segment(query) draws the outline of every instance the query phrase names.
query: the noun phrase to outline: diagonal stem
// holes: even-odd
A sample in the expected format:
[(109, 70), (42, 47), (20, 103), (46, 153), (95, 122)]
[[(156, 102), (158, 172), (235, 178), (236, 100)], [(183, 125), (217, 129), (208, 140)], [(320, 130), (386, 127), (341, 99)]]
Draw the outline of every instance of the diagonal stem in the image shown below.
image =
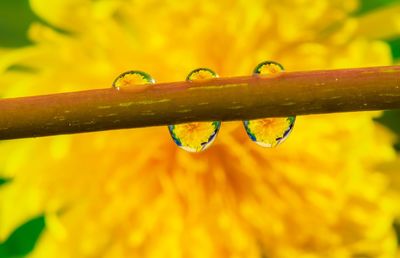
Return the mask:
[(400, 66), (383, 67), (282, 73), (279, 77), (272, 78), (251, 76), (213, 79), (199, 82), (179, 82), (132, 86), (118, 90), (112, 88), (39, 96), (4, 99), (0, 99), (0, 139), (10, 139), (127, 128), (174, 124), (195, 121), (219, 121), (254, 119), (256, 118), (329, 113), (338, 112), (396, 109), (400, 108)]

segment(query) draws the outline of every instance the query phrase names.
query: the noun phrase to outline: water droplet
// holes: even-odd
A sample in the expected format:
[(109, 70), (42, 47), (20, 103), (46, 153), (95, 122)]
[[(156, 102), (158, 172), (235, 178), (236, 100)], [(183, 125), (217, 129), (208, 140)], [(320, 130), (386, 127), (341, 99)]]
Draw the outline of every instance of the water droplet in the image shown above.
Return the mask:
[(181, 148), (187, 151), (192, 152), (199, 152), (204, 150), (208, 148), (212, 144), (216, 137), (220, 127), (221, 122), (217, 121), (212, 122), (196, 122), (183, 124), (173, 125), (168, 126), (170, 133), (175, 143)]
[(197, 68), (189, 73), (186, 78), (187, 81), (194, 81), (205, 80), (215, 78), (219, 77), (218, 76), (214, 71), (208, 68)]
[(278, 145), (284, 141), (289, 135), (293, 128), (295, 121), (296, 117), (294, 116), (283, 118), (268, 118), (252, 120), (247, 120), (243, 122), (247, 133), (252, 140), (261, 146), (266, 147), (274, 147)]
[(261, 63), (256, 66), (253, 72), (253, 74), (257, 76), (259, 75), (263, 76), (267, 76), (272, 77), (280, 75), (281, 73), (285, 71), (284, 67), (280, 64), (276, 62), (272, 61), (266, 61)]
[[(293, 128), (296, 118), (295, 116), (288, 116), (290, 117), (274, 118), (267, 118), (251, 120), (247, 120), (243, 121), (244, 126), (247, 133), (250, 138), (259, 145), (265, 147), (274, 147), (278, 145), (284, 141), (289, 135)], [(276, 62), (271, 61), (261, 62), (263, 63), (258, 64), (252, 73), (256, 76), (263, 76), (274, 77), (278, 76), (284, 72), (284, 67), (280, 64)]]
[(140, 85), (147, 84), (151, 84), (155, 83), (155, 80), (148, 74), (144, 72), (140, 71), (128, 71), (119, 75), (114, 81), (112, 85), (115, 89), (118, 89), (123, 88), (129, 86)]
[[(181, 148), (187, 151), (192, 152), (199, 152), (204, 150), (208, 148), (213, 142), (215, 140), (220, 127), (221, 123), (220, 121), (214, 121), (210, 122), (195, 122), (182, 124), (172, 125), (168, 126), (169, 131), (175, 143)], [(213, 71), (207, 68), (198, 68), (189, 73), (189, 74), (186, 78), (187, 81), (194, 81), (205, 80), (218, 77), (218, 75)]]

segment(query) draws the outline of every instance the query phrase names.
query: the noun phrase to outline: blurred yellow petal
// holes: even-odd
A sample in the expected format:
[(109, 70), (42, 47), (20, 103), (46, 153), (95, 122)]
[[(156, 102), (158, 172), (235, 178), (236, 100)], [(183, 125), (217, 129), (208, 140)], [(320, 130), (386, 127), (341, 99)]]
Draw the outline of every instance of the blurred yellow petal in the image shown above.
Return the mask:
[(359, 25), (357, 33), (362, 36), (367, 37), (371, 39), (387, 39), (400, 36), (400, 4), (397, 4), (382, 8), (364, 15), (359, 18)]
[(51, 1), (39, 0), (30, 0), (30, 5), (33, 11), (39, 16), (48, 22), (58, 27), (65, 29), (80, 29), (81, 25), (84, 25), (83, 20), (84, 22), (85, 18), (90, 19), (90, 1), (72, 0)]

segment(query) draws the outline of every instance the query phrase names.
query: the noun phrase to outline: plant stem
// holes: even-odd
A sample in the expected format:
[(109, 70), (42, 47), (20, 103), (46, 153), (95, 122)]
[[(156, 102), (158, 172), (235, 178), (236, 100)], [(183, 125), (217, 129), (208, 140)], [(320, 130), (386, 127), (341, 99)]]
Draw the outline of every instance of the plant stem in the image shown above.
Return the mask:
[(282, 117), (292, 115), (300, 115), (369, 110), (396, 109), (400, 108), (400, 66), (300, 72), (286, 72), (275, 78), (251, 76), (213, 79), (196, 82), (179, 82), (132, 86), (117, 90), (112, 88), (39, 96), (4, 99), (0, 99), (0, 139), (10, 139), (127, 128), (163, 125), (197, 121), (214, 121), (243, 120), (267, 117)]

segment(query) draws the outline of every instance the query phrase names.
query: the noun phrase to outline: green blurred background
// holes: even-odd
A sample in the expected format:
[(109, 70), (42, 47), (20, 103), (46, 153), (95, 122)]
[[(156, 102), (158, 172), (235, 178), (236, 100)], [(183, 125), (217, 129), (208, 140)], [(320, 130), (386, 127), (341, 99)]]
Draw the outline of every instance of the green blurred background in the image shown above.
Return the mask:
[[(13, 48), (27, 46), (32, 44), (27, 35), (27, 31), (31, 23), (35, 21), (44, 23), (51, 26), (33, 13), (29, 5), (28, 0), (0, 0), (0, 48)], [(7, 240), (0, 244), (0, 258), (17, 257), (24, 257), (33, 249), (37, 240), (45, 226), (44, 216), (39, 216), (28, 221), (15, 230)], [(400, 137), (400, 110), (394, 110), (392, 111), (385, 111), (382, 117), (375, 119), (380, 123), (386, 126), (392, 130)], [(352, 15), (359, 16), (380, 8), (399, 2), (399, 0), (361, 0), (360, 8)], [(394, 60), (397, 64), (400, 59), (400, 37), (396, 38), (391, 38), (385, 39), (391, 48)], [(0, 187), (11, 180), (4, 178), (0, 178)], [(400, 227), (394, 225), (398, 234), (400, 244)], [(400, 151), (400, 143), (398, 140), (395, 146), (396, 150)]]

